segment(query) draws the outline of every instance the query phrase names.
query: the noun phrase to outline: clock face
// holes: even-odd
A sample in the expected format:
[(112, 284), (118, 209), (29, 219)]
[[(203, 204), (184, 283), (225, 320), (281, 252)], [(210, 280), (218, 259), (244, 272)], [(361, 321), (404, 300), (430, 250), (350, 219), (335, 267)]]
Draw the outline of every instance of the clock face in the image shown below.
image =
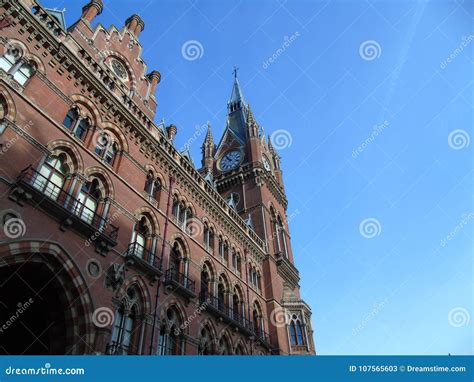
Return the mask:
[(262, 159), (263, 160), (263, 164), (264, 168), (268, 171), (271, 171), (271, 168), (270, 163), (266, 157), (264, 155)]
[(221, 159), (220, 158), (219, 166), (222, 171), (228, 171), (235, 168), (240, 164), (242, 159), (242, 155), (241, 151), (237, 150), (233, 150), (235, 151), (230, 151), (223, 155)]
[(122, 63), (114, 59), (111, 63), (111, 66), (114, 72), (117, 76), (123, 80), (126, 80), (128, 77), (127, 72)]

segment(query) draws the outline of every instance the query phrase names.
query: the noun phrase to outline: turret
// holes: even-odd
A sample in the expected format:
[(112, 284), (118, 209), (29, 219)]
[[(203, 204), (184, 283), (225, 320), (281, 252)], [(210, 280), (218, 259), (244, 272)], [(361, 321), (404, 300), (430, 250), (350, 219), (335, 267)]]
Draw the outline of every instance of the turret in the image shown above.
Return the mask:
[(208, 126), (206, 136), (202, 146), (202, 166), (208, 170), (212, 170), (214, 163), (215, 145), (214, 140), (212, 134), (211, 126), (208, 122)]
[(137, 40), (140, 34), (144, 29), (145, 25), (143, 20), (142, 20), (140, 16), (134, 14), (127, 19), (125, 23), (125, 27), (134, 35)]

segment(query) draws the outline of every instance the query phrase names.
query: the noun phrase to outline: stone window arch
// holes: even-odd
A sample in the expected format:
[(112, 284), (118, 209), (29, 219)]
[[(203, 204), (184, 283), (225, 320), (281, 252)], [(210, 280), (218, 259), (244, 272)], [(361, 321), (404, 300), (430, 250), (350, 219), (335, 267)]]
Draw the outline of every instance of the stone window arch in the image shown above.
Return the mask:
[(184, 354), (184, 344), (183, 321), (182, 316), (177, 307), (173, 305), (167, 309), (164, 316), (161, 321), (158, 349), (158, 355), (179, 355)]

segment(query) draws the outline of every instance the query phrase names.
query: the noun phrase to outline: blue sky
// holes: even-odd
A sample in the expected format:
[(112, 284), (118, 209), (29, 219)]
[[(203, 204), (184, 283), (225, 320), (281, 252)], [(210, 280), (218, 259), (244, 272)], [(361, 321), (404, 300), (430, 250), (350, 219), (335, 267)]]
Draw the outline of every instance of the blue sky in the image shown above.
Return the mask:
[[(163, 76), (157, 94), (159, 104), (157, 118), (178, 125), (177, 146), (190, 141), (198, 127), (210, 121), (216, 140), (223, 131), (234, 65), (239, 67), (239, 81), (259, 123), (279, 142), (289, 203), (290, 226), (296, 263), (300, 270), (302, 294), (313, 309), (314, 337), (319, 354), (473, 354), (473, 240), (474, 212), (472, 195), (473, 95), (474, 3), (467, 1), (302, 1), (107, 1), (99, 22), (121, 26), (131, 13), (140, 13), (146, 24), (141, 37), (144, 58), (150, 69), (158, 69)], [(67, 9), (66, 18), (69, 25), (79, 16), (83, 1), (44, 0), (43, 5)], [(192, 156), (199, 165), (202, 136), (191, 144)], [(183, 45), (196, 40), (197, 56), (192, 49), (183, 54)]]

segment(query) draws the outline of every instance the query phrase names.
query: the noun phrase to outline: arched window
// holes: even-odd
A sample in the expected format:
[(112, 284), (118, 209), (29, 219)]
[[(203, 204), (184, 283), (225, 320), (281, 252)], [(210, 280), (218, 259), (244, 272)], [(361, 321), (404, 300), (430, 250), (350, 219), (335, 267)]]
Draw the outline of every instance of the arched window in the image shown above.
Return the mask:
[(130, 250), (133, 251), (133, 255), (140, 257), (140, 258), (144, 258), (145, 252), (149, 249), (150, 243), (150, 237), (151, 231), (147, 221), (145, 217), (142, 217), (135, 225), (133, 234), (132, 235), (132, 242), (130, 246)]
[(296, 314), (293, 314), (290, 321), (289, 328), (291, 344), (293, 346), (304, 346), (305, 342), (305, 338), (304, 329), (303, 325), (300, 320)]
[(215, 353), (213, 343), (214, 345), (213, 335), (212, 337), (211, 330), (207, 327), (209, 326), (205, 326), (201, 331), (200, 333), (200, 337), (198, 349), (198, 354), (201, 355), (211, 355)]
[(70, 109), (65, 118), (62, 124), (73, 133), (78, 139), (84, 140), (85, 137), (90, 127), (90, 123), (88, 118), (84, 118), (79, 115), (78, 109), (75, 107)]
[(237, 286), (236, 288), (235, 286), (234, 291), (232, 297), (232, 317), (237, 321), (241, 323), (243, 323), (244, 313), (245, 312), (244, 308), (243, 295)]
[(227, 265), (228, 264), (229, 250), (229, 246), (227, 242), (228, 241), (224, 241), (223, 245), (223, 249), (222, 258), (223, 262)]
[(24, 86), (29, 79), (35, 72), (35, 64), (22, 59), (22, 53), (19, 48), (14, 47), (10, 47), (2, 57), (0, 57), (0, 68), (9, 74), (13, 76), (14, 80), (18, 82), (20, 85)]
[(114, 325), (112, 333), (112, 342), (109, 346), (109, 353), (117, 355), (122, 354), (129, 354), (134, 325), (136, 317), (135, 308), (128, 312), (125, 309), (122, 303), (115, 313), (115, 318)]
[(217, 297), (218, 308), (220, 312), (225, 312), (226, 304), (226, 287), (222, 278), (219, 278), (218, 288)]
[(154, 177), (153, 172), (150, 170), (147, 174), (144, 190), (149, 196), (156, 200), (160, 199), (159, 198), (158, 196), (161, 189), (161, 183), (159, 179)]
[(258, 303), (254, 303), (252, 314), (254, 332), (259, 338), (263, 333), (263, 320), (262, 311)]
[(49, 197), (55, 200), (58, 198), (59, 194), (62, 189), (67, 175), (69, 171), (67, 167), (64, 163), (66, 158), (62, 155), (57, 156), (49, 156), (41, 166), (38, 172), (33, 179), (33, 186)]
[(129, 288), (125, 297), (115, 311), (115, 316), (111, 339), (111, 343), (109, 343), (107, 351), (108, 354), (120, 355), (131, 354), (138, 354), (137, 347), (133, 345), (139, 344), (139, 337), (141, 336), (140, 329), (141, 322), (139, 318), (140, 307), (139, 304), (139, 295), (135, 288)]
[(232, 257), (232, 263), (234, 271), (239, 275), (240, 275), (241, 271), (241, 259), (240, 254), (234, 251), (233, 250)]
[(244, 349), (242, 345), (240, 344), (236, 347), (235, 354), (236, 355), (244, 355), (246, 354)]
[(176, 241), (170, 253), (170, 261), (169, 268), (175, 272), (181, 272), (182, 255), (181, 250), (179, 245)]
[(232, 354), (231, 347), (229, 341), (226, 336), (222, 336), (220, 340), (219, 341), (219, 349), (218, 354), (221, 355), (230, 355)]
[(158, 354), (161, 355), (179, 355), (183, 354), (184, 346), (184, 338), (183, 334), (182, 323), (178, 312), (175, 307), (171, 307), (167, 309), (165, 319), (164, 317), (160, 331)]
[(96, 144), (95, 153), (100, 157), (107, 163), (112, 166), (119, 151), (119, 145), (115, 140), (112, 135), (104, 131), (100, 136)]
[(208, 269), (205, 265), (203, 269), (201, 272), (201, 278), (200, 276), (201, 282), (200, 290), (201, 298), (201, 302), (205, 302), (209, 297), (210, 293), (210, 274)]
[(204, 245), (206, 249), (212, 253), (213, 253), (214, 249), (214, 231), (212, 227), (211, 227), (206, 223), (204, 223)]
[(7, 103), (4, 97), (0, 96), (0, 136), (4, 132), (7, 126), (7, 122), (6, 118), (8, 114), (8, 110)]
[(179, 214), (180, 208), (180, 203), (176, 196), (174, 196), (173, 201), (173, 203), (172, 214), (175, 219), (175, 221), (178, 221)]
[(88, 182), (83, 185), (79, 193), (77, 201), (73, 212), (83, 220), (90, 224), (98, 223), (98, 216), (96, 213), (99, 201), (102, 195), (100, 191), (99, 182), (97, 179), (92, 179), (94, 180)]

